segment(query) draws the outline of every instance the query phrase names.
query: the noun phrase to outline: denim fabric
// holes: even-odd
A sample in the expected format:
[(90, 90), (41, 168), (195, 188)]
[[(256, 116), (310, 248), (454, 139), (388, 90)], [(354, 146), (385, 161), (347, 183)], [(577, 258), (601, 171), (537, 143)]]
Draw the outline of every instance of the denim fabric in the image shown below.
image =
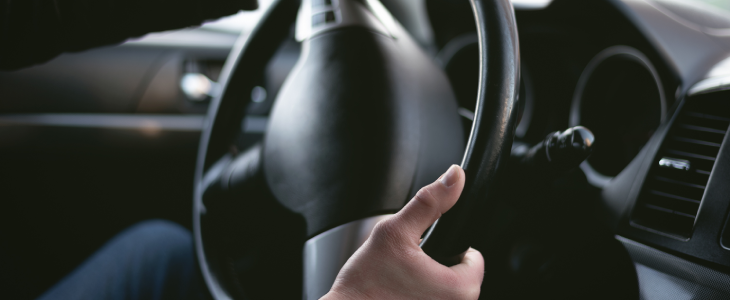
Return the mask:
[(192, 236), (186, 229), (174, 223), (160, 220), (153, 220), (140, 223), (120, 233), (77, 268), (39, 298), (39, 300), (58, 299), (105, 299), (114, 300), (133, 299), (137, 300), (168, 299), (208, 299), (207, 292), (197, 266)]

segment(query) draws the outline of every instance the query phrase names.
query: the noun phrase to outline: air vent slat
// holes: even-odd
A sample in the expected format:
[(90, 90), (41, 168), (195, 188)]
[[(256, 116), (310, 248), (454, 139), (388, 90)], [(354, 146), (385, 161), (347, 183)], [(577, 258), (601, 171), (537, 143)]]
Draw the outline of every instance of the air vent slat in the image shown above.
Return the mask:
[(705, 127), (692, 125), (688, 124), (678, 124), (679, 127), (682, 128), (691, 130), (708, 132), (721, 134), (725, 134), (725, 131), (721, 130), (722, 129), (717, 129)]
[(684, 128), (676, 128), (673, 135), (687, 138), (691, 138), (701, 140), (718, 144), (721, 144), (725, 134), (723, 133), (700, 131), (692, 130)]
[(676, 141), (688, 143), (701, 145), (714, 147), (718, 148), (722, 145), (719, 143), (717, 143), (706, 141), (676, 136), (672, 138), (672, 139)]
[(695, 217), (689, 217), (673, 213), (673, 211), (666, 212), (668, 211), (665, 209), (655, 209), (655, 206), (643, 205), (638, 207), (642, 213), (633, 216), (633, 221), (640, 226), (667, 233), (681, 237), (689, 236), (695, 220)]
[(699, 208), (699, 203), (686, 201), (654, 194), (648, 194), (646, 200), (645, 198), (646, 205), (651, 205), (655, 210), (660, 208), (668, 211), (675, 212), (690, 216), (694, 216)]
[(683, 197), (654, 190), (650, 190), (649, 192), (657, 196), (665, 197), (670, 198), (677, 200), (685, 201), (698, 204), (702, 201), (694, 199), (692, 199)]
[(660, 176), (653, 177), (657, 180), (666, 182), (674, 184), (678, 184), (684, 186), (701, 189), (705, 189), (705, 186), (701, 185), (694, 184), (677, 180), (672, 179)]
[(720, 121), (724, 121), (730, 123), (730, 118), (723, 117), (710, 114), (695, 112), (691, 111), (687, 111), (685, 114), (692, 117), (693, 117), (716, 120)]
[(680, 155), (688, 157), (701, 159), (715, 162), (715, 157), (708, 156), (682, 151), (670, 149), (666, 149), (665, 152), (672, 154)]
[(706, 118), (702, 117), (701, 118), (702, 114), (696, 114), (695, 116), (687, 115), (685, 114), (678, 119), (677, 122), (689, 125), (698, 127), (724, 131), (727, 130), (728, 126), (730, 123), (724, 120), (718, 120), (715, 118)]
[(640, 194), (631, 217), (632, 224), (670, 235), (685, 240), (690, 238), (703, 196), (713, 168), (730, 124), (730, 103), (727, 99), (730, 91), (703, 95), (688, 99), (669, 131), (658, 153), (654, 164)]
[(662, 207), (650, 204), (645, 204), (645, 207), (650, 209), (667, 213), (673, 213), (673, 210), (672, 210)]
[[(706, 175), (693, 172), (682, 171), (676, 170), (668, 170), (656, 170), (655, 175), (664, 178), (671, 178), (675, 181), (691, 184), (688, 186), (694, 189), (704, 190), (704, 184), (706, 184), (709, 177)], [(657, 183), (666, 183), (672, 185), (676, 184), (671, 181), (667, 182), (667, 181), (658, 180)], [(681, 187), (689, 187), (686, 185), (678, 185)]]
[(677, 215), (684, 216), (684, 217), (693, 218), (693, 219), (696, 218), (696, 215), (692, 214), (688, 214), (676, 211), (672, 212)]
[(652, 189), (670, 194), (676, 195), (687, 198), (692, 199), (701, 200), (702, 196), (704, 193), (704, 188), (700, 188), (693, 186), (681, 185), (666, 181), (658, 180), (655, 178), (649, 178), (653, 180), (647, 183), (646, 189)]
[(719, 150), (719, 146), (717, 147), (694, 143), (690, 143), (676, 140), (673, 138), (666, 142), (666, 147), (674, 151), (677, 151), (685, 153), (691, 153), (695, 155), (699, 155), (705, 157), (709, 160), (713, 160), (717, 155)]

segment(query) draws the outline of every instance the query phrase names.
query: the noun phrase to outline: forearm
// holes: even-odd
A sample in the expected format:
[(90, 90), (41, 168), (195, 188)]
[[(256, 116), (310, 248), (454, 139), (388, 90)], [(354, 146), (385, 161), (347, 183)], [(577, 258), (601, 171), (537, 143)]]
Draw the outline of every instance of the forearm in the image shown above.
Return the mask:
[(0, 69), (16, 69), (47, 61), (63, 52), (79, 51), (99, 46), (120, 43), (129, 38), (143, 35), (150, 32), (167, 30), (202, 24), (203, 21), (233, 14), (242, 9), (256, 9), (257, 0), (73, 0), (7, 0), (0, 3)]

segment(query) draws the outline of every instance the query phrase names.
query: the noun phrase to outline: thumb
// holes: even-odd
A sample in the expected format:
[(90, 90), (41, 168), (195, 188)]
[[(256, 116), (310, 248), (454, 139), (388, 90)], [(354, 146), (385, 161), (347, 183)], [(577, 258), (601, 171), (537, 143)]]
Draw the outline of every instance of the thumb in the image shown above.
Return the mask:
[(455, 204), (464, 187), (464, 181), (465, 175), (463, 169), (457, 165), (452, 165), (438, 180), (420, 189), (416, 195), (410, 200), (408, 204), (389, 220), (394, 228), (400, 228), (407, 238), (411, 241), (417, 243), (423, 232)]

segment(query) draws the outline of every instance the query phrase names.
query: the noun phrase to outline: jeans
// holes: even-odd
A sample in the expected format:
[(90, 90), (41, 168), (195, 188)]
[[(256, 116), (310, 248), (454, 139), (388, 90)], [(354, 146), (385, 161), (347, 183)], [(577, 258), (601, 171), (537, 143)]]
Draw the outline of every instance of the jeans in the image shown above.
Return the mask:
[(80, 266), (41, 296), (38, 300), (59, 299), (107, 299), (111, 300), (134, 299), (205, 299), (209, 298), (197, 265), (192, 236), (186, 229), (174, 223), (160, 220), (141, 222), (127, 229), (108, 242)]

